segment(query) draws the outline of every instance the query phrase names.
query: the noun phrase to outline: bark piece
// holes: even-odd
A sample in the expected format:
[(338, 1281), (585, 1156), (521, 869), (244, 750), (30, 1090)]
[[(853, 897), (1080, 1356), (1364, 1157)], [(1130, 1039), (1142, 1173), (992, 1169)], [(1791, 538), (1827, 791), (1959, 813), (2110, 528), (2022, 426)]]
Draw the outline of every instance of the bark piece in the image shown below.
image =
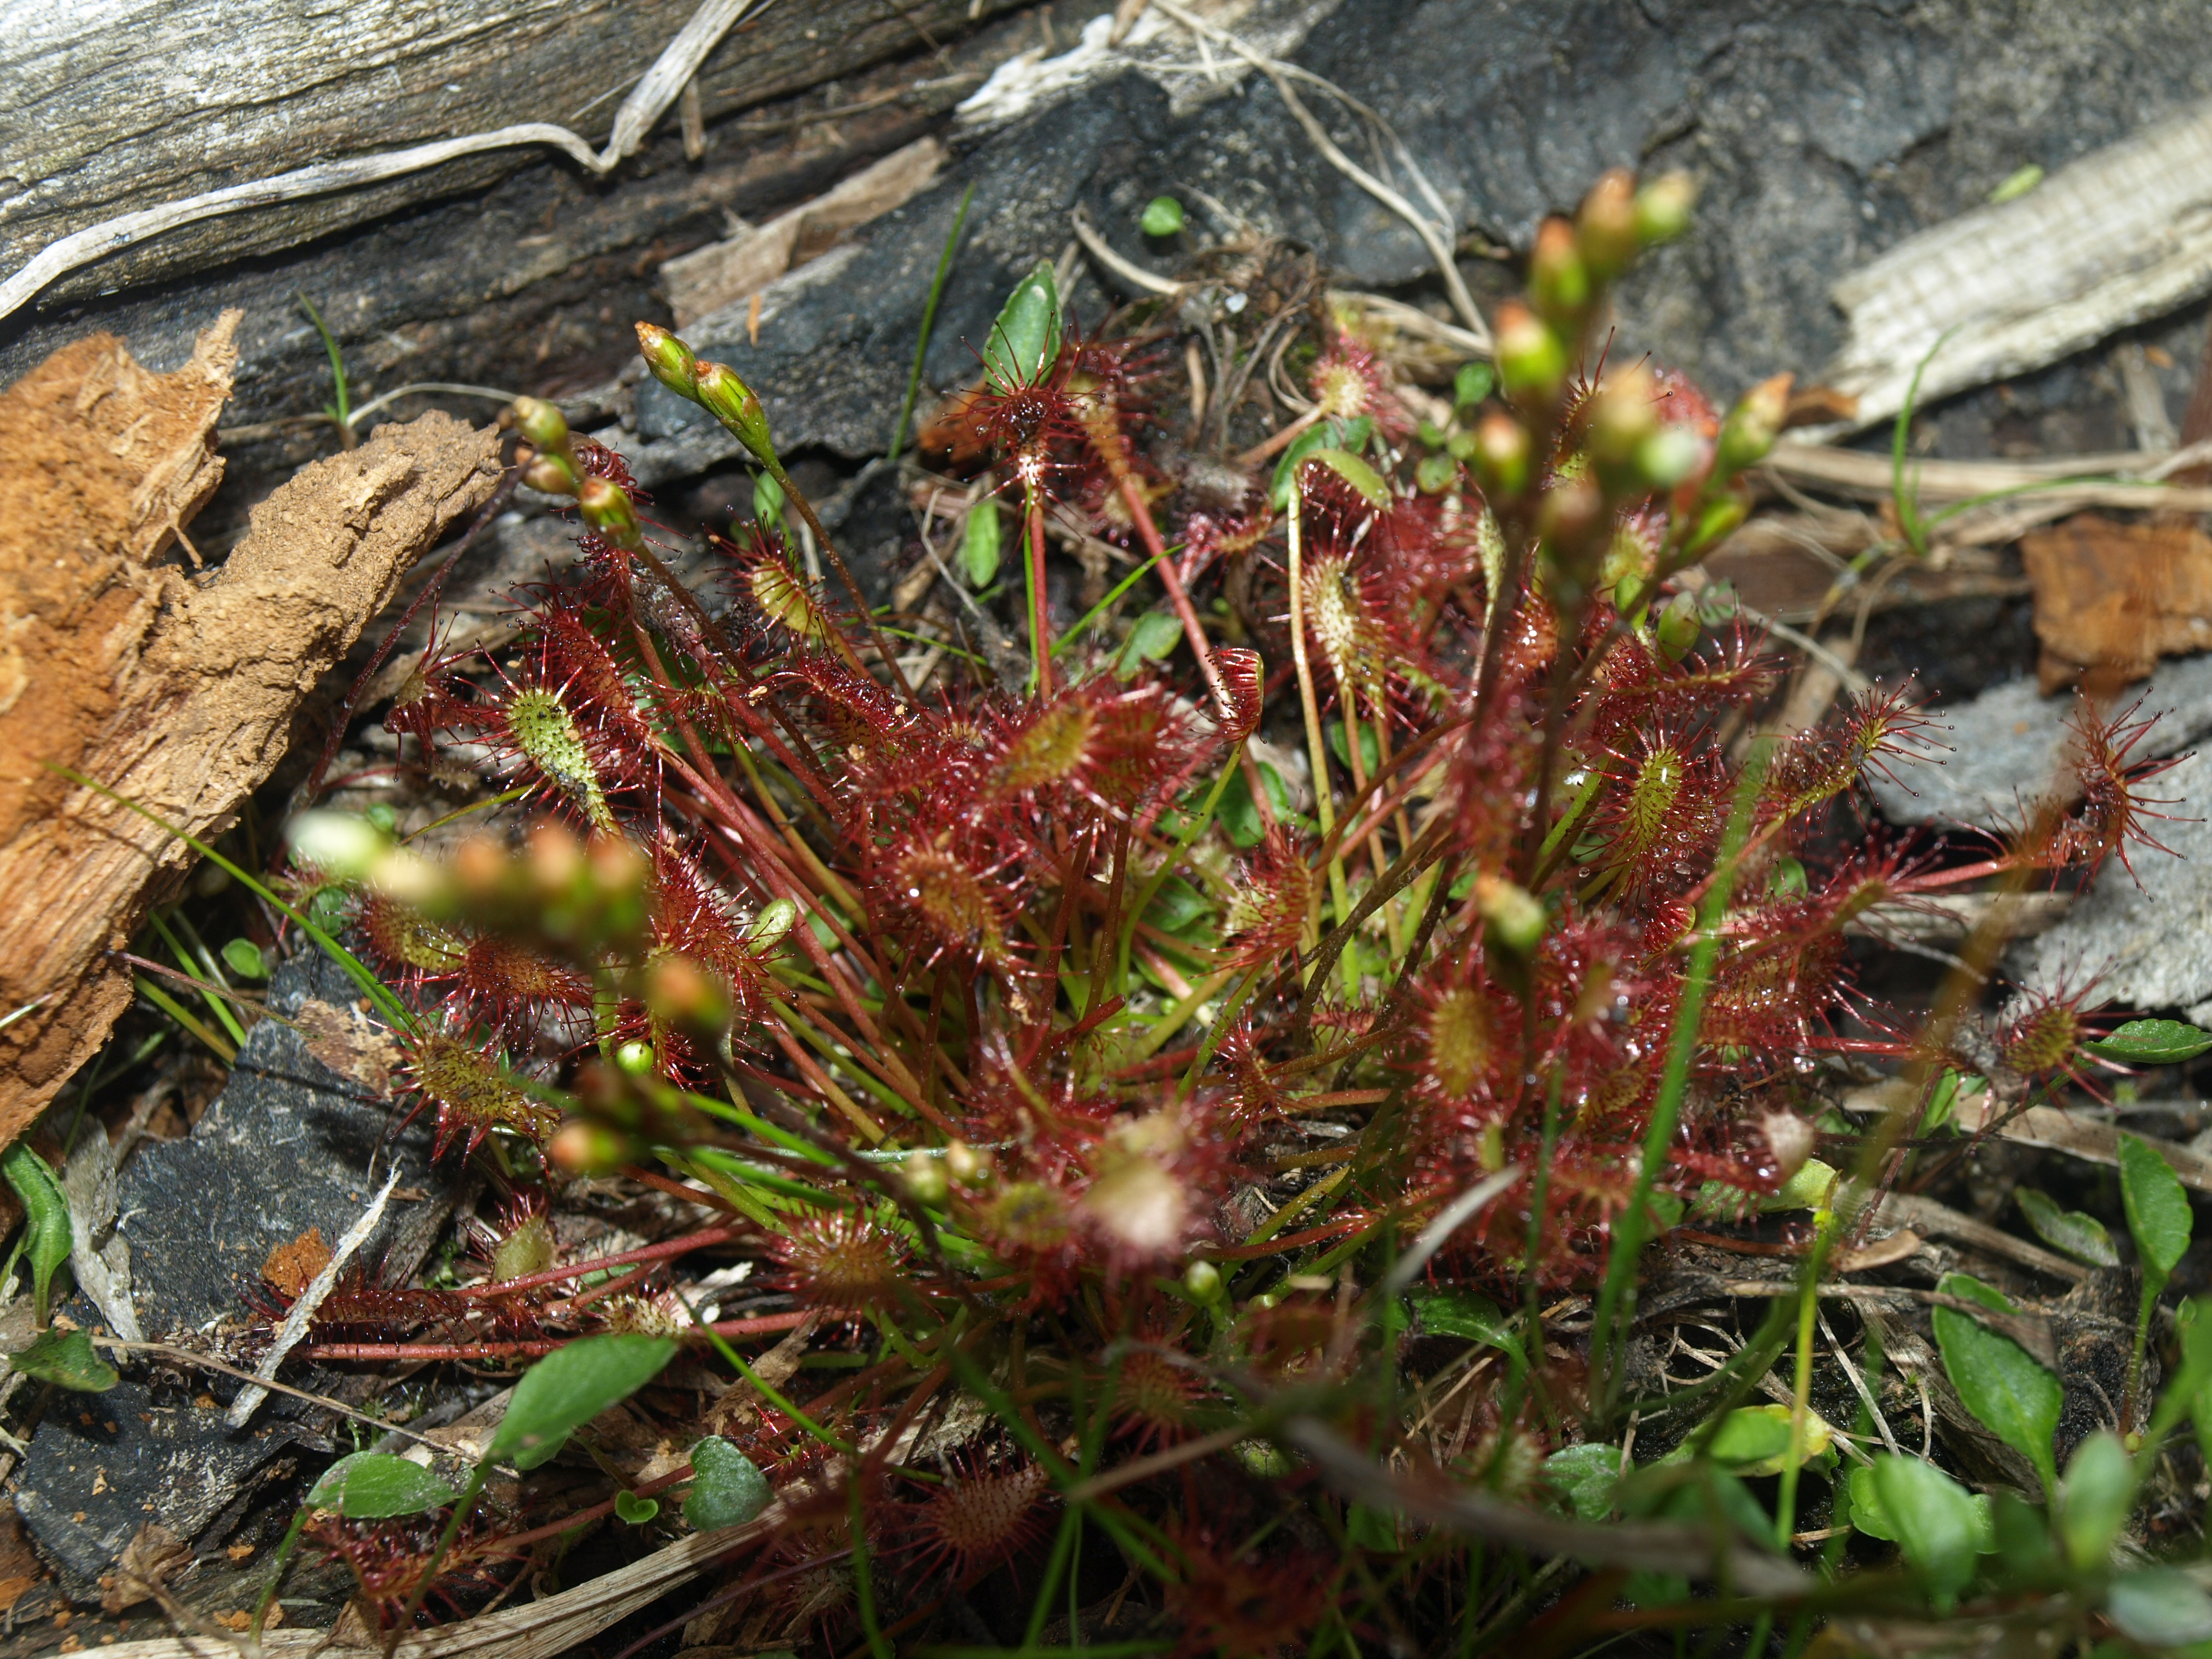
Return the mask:
[(39, 1005), (0, 1035), (0, 1144), (14, 1137), (99, 1044), (130, 997), (128, 975), (107, 959), (192, 855), (155, 824), (52, 774), (56, 763), (95, 779), (202, 839), (220, 834), (283, 755), (300, 703), (380, 607), (405, 569), (496, 484), (496, 436), (439, 414), (381, 429), (363, 447), (308, 466), (253, 511), (252, 530), (222, 569), (201, 581), (152, 564), (221, 477), (210, 436), (229, 381), (229, 320), (205, 334), (191, 361), (172, 375), (149, 374), (113, 337), (96, 336), (58, 353), (0, 398), (0, 1012)]
[(2021, 550), (2034, 595), (2034, 627), (2040, 646), (2038, 681), (2045, 696), (2088, 673), (2098, 682), (2117, 684), (2147, 678), (2161, 656), (2186, 654), (2212, 647), (2212, 541), (2192, 522), (2121, 523), (2094, 514), (2079, 514), (2057, 527), (2024, 536)]
[(848, 232), (896, 208), (933, 182), (946, 158), (945, 148), (934, 137), (924, 137), (860, 171), (826, 193), (745, 233), (665, 262), (660, 268), (662, 283), (679, 330), (703, 316), (755, 295), (793, 266), (817, 258)]

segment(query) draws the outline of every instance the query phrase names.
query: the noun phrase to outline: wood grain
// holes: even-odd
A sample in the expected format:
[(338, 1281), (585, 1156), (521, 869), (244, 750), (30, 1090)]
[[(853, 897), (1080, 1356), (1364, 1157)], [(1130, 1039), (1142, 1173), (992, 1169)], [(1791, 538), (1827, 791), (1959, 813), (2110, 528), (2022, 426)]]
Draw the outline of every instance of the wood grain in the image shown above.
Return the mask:
[(253, 511), (251, 529), (222, 570), (203, 581), (159, 559), (222, 475), (211, 440), (231, 375), (233, 313), (204, 335), (191, 361), (168, 376), (148, 374), (115, 337), (96, 335), (63, 349), (0, 398), (0, 1012), (33, 1007), (0, 1035), (0, 1145), (13, 1137), (98, 1047), (131, 995), (129, 975), (110, 957), (195, 855), (155, 824), (55, 774), (64, 765), (128, 796), (194, 836), (218, 836), (284, 753), (298, 706), (385, 602), (405, 569), (495, 486), (497, 437), (440, 414), (382, 428), (363, 447), (307, 467)]
[[(527, 121), (553, 121), (601, 139), (624, 94), (694, 11), (694, 0), (367, 0), (345, 6), (307, 6), (276, 0), (0, 0), (0, 80), (12, 93), (0, 115), (0, 270), (12, 272), (52, 240), (110, 216), (318, 162), (343, 160)], [(1017, 0), (783, 0), (739, 21), (699, 74), (702, 112), (710, 120), (937, 44)], [(479, 187), (546, 154), (525, 149), (476, 156), (374, 188), (196, 225), (123, 252), (56, 283), (46, 298), (107, 291), (302, 242), (409, 204)]]

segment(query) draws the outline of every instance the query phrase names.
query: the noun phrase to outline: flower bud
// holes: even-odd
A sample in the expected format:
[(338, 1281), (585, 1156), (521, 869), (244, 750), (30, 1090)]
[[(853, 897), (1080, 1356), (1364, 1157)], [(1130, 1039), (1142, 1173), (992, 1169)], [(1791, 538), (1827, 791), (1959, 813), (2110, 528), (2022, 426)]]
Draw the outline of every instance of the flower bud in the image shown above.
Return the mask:
[(1698, 508), (1694, 526), (1684, 543), (1684, 551), (1690, 555), (1703, 553), (1732, 533), (1748, 516), (1750, 502), (1737, 487), (1708, 497)]
[(952, 1180), (964, 1186), (979, 1185), (989, 1180), (992, 1166), (988, 1154), (979, 1151), (963, 1141), (955, 1141), (948, 1148), (944, 1160), (946, 1171)]
[(789, 933), (799, 916), (798, 905), (788, 897), (778, 897), (766, 906), (756, 915), (746, 934), (748, 943), (756, 951), (764, 954), (776, 948)]
[(1702, 629), (1695, 596), (1688, 592), (1677, 592), (1661, 611), (1654, 623), (1654, 635), (1660, 653), (1670, 662), (1680, 662), (1697, 642)]
[(1635, 459), (1645, 483), (1654, 490), (1668, 490), (1692, 474), (1703, 458), (1704, 444), (1695, 431), (1688, 426), (1663, 427), (1649, 436), (1639, 447)]
[(581, 1119), (572, 1119), (560, 1126), (547, 1146), (547, 1160), (570, 1178), (588, 1178), (607, 1175), (631, 1158), (633, 1149), (629, 1138), (611, 1127)]
[(1579, 252), (1595, 281), (1609, 282), (1625, 270), (1639, 247), (1633, 179), (1628, 170), (1617, 168), (1604, 173), (1586, 196), (1577, 216), (1577, 238)]
[(526, 869), (532, 886), (544, 897), (563, 894), (580, 878), (585, 868), (585, 851), (574, 835), (562, 825), (548, 820), (532, 828), (526, 848)]
[(672, 392), (692, 402), (699, 401), (695, 382), (696, 362), (691, 349), (678, 336), (648, 323), (640, 322), (635, 325), (641, 356), (653, 376)]
[(1486, 495), (1498, 500), (1512, 500), (1525, 493), (1530, 480), (1532, 457), (1528, 434), (1518, 420), (1501, 411), (1486, 416), (1475, 431), (1468, 459)]
[(1695, 183), (1686, 173), (1676, 172), (1661, 177), (1636, 193), (1634, 213), (1638, 240), (1645, 246), (1655, 246), (1678, 238), (1688, 228), (1698, 192)]
[(908, 1192), (915, 1200), (925, 1205), (934, 1206), (943, 1205), (949, 1193), (949, 1179), (944, 1159), (924, 1151), (918, 1150), (909, 1153), (902, 1163), (901, 1169)]
[(515, 398), (512, 405), (517, 430), (540, 452), (558, 456), (567, 455), (569, 449), (569, 428), (559, 406), (545, 400), (526, 396)]
[(1644, 494), (1647, 487), (1641, 463), (1642, 447), (1659, 432), (1656, 386), (1649, 372), (1639, 365), (1606, 378), (1591, 400), (1587, 433), (1588, 452), (1607, 494), (1618, 499)]
[(1538, 509), (1538, 530), (1544, 544), (1555, 559), (1569, 568), (1578, 568), (1589, 562), (1589, 556), (1600, 547), (1611, 522), (1605, 497), (1591, 479), (1587, 477), (1560, 477), (1543, 497)]
[(644, 1040), (633, 1038), (618, 1044), (613, 1051), (612, 1058), (616, 1066), (623, 1072), (634, 1075), (644, 1075), (653, 1073), (658, 1065), (658, 1055), (652, 1043)]
[(1201, 1259), (1190, 1261), (1182, 1276), (1183, 1288), (1194, 1300), (1209, 1305), (1220, 1298), (1225, 1288), (1222, 1273), (1213, 1262)]
[(508, 866), (507, 856), (500, 843), (489, 836), (478, 834), (466, 838), (450, 859), (449, 868), (463, 908), (479, 908), (495, 902), (504, 885)]
[(1533, 951), (1543, 936), (1548, 918), (1543, 904), (1526, 890), (1503, 878), (1486, 874), (1479, 877), (1474, 888), (1475, 907), (1488, 925), (1488, 938), (1516, 955), (1525, 956)]
[(1528, 267), (1528, 290), (1536, 307), (1545, 319), (1564, 331), (1577, 331), (1591, 301), (1593, 289), (1589, 273), (1583, 260), (1573, 228), (1565, 218), (1547, 218), (1538, 230)]
[(521, 481), (531, 489), (550, 495), (573, 495), (577, 493), (578, 481), (573, 473), (572, 465), (562, 458), (542, 453), (524, 468)]
[(703, 362), (697, 363), (693, 379), (698, 401), (762, 463), (773, 467), (778, 465), (769, 427), (758, 398), (734, 371), (720, 363)]
[(340, 883), (365, 880), (391, 849), (390, 839), (364, 817), (350, 813), (313, 809), (296, 815), (287, 826), (287, 835), (295, 862), (311, 866)]
[(633, 505), (627, 493), (609, 480), (599, 478), (586, 479), (576, 494), (582, 517), (597, 531), (620, 547), (635, 550), (643, 541)]
[(1766, 379), (1747, 392), (1725, 418), (1717, 441), (1716, 476), (1727, 478), (1764, 459), (1772, 448), (1785, 420), (1793, 375), (1786, 372)]
[(647, 969), (641, 998), (648, 1011), (656, 1018), (688, 1032), (719, 1036), (728, 1031), (733, 1017), (726, 989), (712, 975), (686, 957), (669, 956), (658, 958)]
[(1499, 307), (1496, 333), (1497, 366), (1506, 396), (1522, 404), (1545, 405), (1555, 402), (1565, 386), (1567, 374), (1566, 350), (1556, 333), (1534, 312), (1514, 301)]

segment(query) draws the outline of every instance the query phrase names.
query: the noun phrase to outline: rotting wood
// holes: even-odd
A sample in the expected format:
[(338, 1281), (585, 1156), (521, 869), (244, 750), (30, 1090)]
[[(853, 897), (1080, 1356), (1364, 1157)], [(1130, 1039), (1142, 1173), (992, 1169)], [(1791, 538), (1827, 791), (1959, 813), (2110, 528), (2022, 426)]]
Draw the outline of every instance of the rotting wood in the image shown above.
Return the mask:
[(2205, 101), (2067, 166), (2014, 201), (1978, 209), (1910, 237), (1833, 287), (1834, 298), (1850, 319), (1851, 337), (1824, 376), (1832, 388), (1856, 399), (1852, 428), (1885, 420), (1904, 406), (1917, 374), (1921, 403), (2051, 363), (2123, 327), (2165, 313), (2212, 288), (2212, 101)]
[[(522, 0), (520, 4), (390, 0), (342, 9), (302, 8), (270, 0), (108, 0), (57, 9), (47, 0), (0, 0), (0, 77), (17, 92), (0, 127), (0, 171), (21, 182), (0, 210), (0, 275), (18, 270), (48, 243), (100, 221), (248, 179), (532, 121), (553, 120), (592, 134), (696, 8), (696, 0)], [(702, 116), (709, 121), (956, 36), (1017, 0), (811, 0), (807, 5), (766, 5), (738, 22), (697, 75)], [(301, 243), (416, 203), (474, 189), (544, 157), (542, 148), (481, 154), (373, 187), (191, 225), (56, 283), (48, 299), (116, 289)]]
[(438, 414), (380, 428), (365, 446), (309, 466), (253, 511), (252, 530), (221, 571), (200, 581), (157, 560), (222, 476), (211, 435), (229, 383), (233, 319), (225, 319), (174, 374), (150, 375), (113, 337), (94, 336), (58, 353), (0, 398), (0, 1012), (32, 1008), (0, 1035), (0, 1144), (15, 1136), (100, 1044), (131, 997), (129, 974), (110, 958), (192, 855), (148, 819), (68, 783), (49, 769), (64, 765), (127, 795), (196, 836), (218, 836), (284, 753), (300, 705), (386, 601), (403, 572), (496, 484), (496, 435)]

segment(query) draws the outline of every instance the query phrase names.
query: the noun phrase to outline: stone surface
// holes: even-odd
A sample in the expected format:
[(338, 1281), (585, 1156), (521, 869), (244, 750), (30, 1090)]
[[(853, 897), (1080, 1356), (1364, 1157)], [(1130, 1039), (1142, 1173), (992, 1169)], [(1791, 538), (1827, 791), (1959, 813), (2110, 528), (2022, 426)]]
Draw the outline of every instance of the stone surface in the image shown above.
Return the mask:
[[(424, 1188), (431, 1180), (427, 1123), (391, 1139), (391, 1109), (311, 1059), (296, 1033), (271, 1019), (251, 1030), (227, 1087), (185, 1139), (143, 1146), (122, 1172), (118, 1227), (131, 1243), (135, 1305), (149, 1339), (188, 1333), (245, 1311), (240, 1297), (271, 1249), (315, 1227), (335, 1240), (357, 1218), (397, 1156), (404, 1167), (403, 1188)], [(272, 1458), (295, 1443), (322, 1447), (283, 1396), (272, 1396), (244, 1431), (226, 1431), (221, 1408), (239, 1386), (229, 1379), (155, 1371), (138, 1373), (104, 1395), (58, 1395), (40, 1420), (15, 1488), (17, 1509), (74, 1595), (87, 1593), (143, 1522), (155, 1521), (189, 1540), (217, 1518)], [(337, 1004), (358, 994), (351, 979), (312, 951), (278, 968), (271, 986), (271, 1006), (289, 1015), (310, 996)], [(359, 1259), (374, 1267), (414, 1206), (395, 1200)], [(97, 1317), (80, 1299), (70, 1310), (83, 1324)]]
[[(1946, 750), (1887, 760), (1893, 779), (1873, 778), (1873, 792), (1884, 816), (1894, 823), (1992, 828), (2021, 822), (2022, 803), (2033, 801), (2048, 786), (2063, 757), (2077, 704), (2072, 693), (2040, 696), (2032, 678), (2000, 684), (1969, 702), (1947, 708), (1939, 703), (1929, 710), (1939, 727), (1930, 734)], [(2147, 682), (2127, 690), (2119, 708), (2136, 708), (2136, 718), (2160, 717), (2130, 755), (2137, 760), (2174, 754), (2212, 733), (2212, 655), (2169, 660)], [(2155, 794), (2184, 794), (2180, 769), (2160, 779)], [(2212, 789), (2196, 792), (2212, 804)]]
[(2097, 1001), (2110, 1007), (2148, 1014), (2178, 1012), (2196, 1024), (2212, 1022), (2212, 756), (2198, 753), (2158, 777), (2151, 792), (2180, 803), (2157, 809), (2172, 817), (2145, 826), (2172, 854), (2139, 847), (2130, 851), (2134, 874), (2113, 859), (2062, 923), (2016, 949), (2007, 966), (2024, 991), (2075, 991), (2094, 980)]

